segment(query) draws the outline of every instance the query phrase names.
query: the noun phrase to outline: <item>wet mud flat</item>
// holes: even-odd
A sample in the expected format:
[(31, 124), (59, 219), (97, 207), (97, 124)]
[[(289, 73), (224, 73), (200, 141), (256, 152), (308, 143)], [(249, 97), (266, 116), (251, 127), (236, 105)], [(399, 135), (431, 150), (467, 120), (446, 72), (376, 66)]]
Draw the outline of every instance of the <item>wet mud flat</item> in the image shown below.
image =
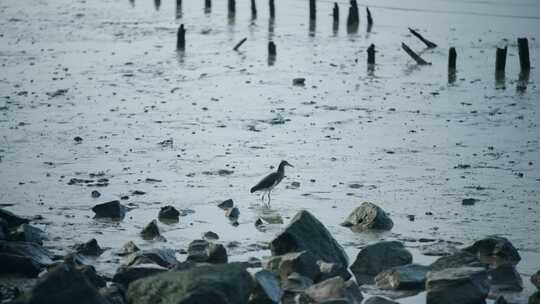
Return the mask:
[[(460, 248), (494, 233), (509, 239), (523, 257), (516, 267), (524, 282), (524, 291), (512, 296), (523, 301), (536, 289), (528, 282), (540, 264), (539, 211), (540, 147), (538, 71), (534, 68), (539, 48), (540, 6), (532, 1), (493, 1), (484, 3), (431, 1), (360, 3), (360, 23), (357, 33), (346, 33), (348, 2), (341, 1), (339, 29), (335, 31), (331, 19), (333, 3), (317, 1), (317, 21), (309, 22), (307, 0), (276, 3), (275, 19), (269, 19), (267, 3), (258, 3), (257, 19), (252, 19), (249, 2), (237, 2), (234, 18), (228, 14), (226, 1), (213, 1), (211, 10), (204, 10), (204, 3), (184, 1), (179, 11), (174, 1), (99, 1), (4, 1), (0, 5), (0, 207), (31, 220), (30, 224), (46, 232), (43, 244), (57, 258), (74, 251), (73, 245), (95, 239), (105, 252), (87, 260), (101, 274), (111, 278), (125, 259), (116, 253), (130, 240), (143, 250), (173, 248), (177, 259), (184, 262), (190, 243), (210, 230), (220, 235), (216, 243), (226, 246), (229, 262), (271, 256), (270, 242), (302, 208), (318, 219), (345, 250), (351, 262), (366, 245), (382, 241), (401, 241), (412, 254), (414, 263), (429, 265), (436, 258), (421, 254), (420, 246), (444, 241)], [(374, 202), (388, 213), (394, 224), (390, 231), (358, 232), (340, 225), (350, 212), (365, 201)], [(283, 159), (294, 165), (273, 193), (270, 210), (249, 189)], [(157, 222), (162, 240), (143, 240), (139, 232), (168, 204), (179, 210), (179, 222)], [(116, 200), (128, 208), (122, 221), (94, 219), (93, 206)], [(527, 82), (521, 79), (516, 38), (528, 37), (532, 66)], [(495, 50), (501, 43), (509, 45), (505, 77), (495, 81)], [(457, 48), (457, 71), (454, 83), (449, 83), (447, 68), (448, 47)], [(235, 224), (217, 205), (230, 197), (241, 214)], [(432, 64), (420, 67), (400, 48), (403, 41)], [(176, 34), (180, 23), (186, 27), (186, 51), (176, 52)], [(408, 32), (410, 26), (439, 45), (431, 50)], [(376, 47), (376, 67), (370, 72), (366, 64), (366, 50), (372, 42)], [(401, 303), (424, 303), (425, 292), (397, 300)], [(369, 5), (375, 24), (367, 33), (364, 6)], [(268, 61), (268, 41), (274, 41), (278, 52), (272, 62)], [(243, 38), (248, 39), (236, 52), (231, 49)], [(305, 78), (303, 85), (295, 85), (294, 78)], [(259, 218), (264, 225), (254, 226)]]

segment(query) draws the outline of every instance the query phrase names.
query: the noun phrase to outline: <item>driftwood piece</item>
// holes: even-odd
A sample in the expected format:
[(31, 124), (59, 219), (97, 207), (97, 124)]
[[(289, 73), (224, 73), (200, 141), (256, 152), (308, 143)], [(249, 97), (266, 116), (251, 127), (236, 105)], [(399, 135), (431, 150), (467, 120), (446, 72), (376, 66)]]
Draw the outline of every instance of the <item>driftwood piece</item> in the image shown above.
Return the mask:
[(402, 41), (402, 46), (403, 50), (417, 62), (417, 64), (422, 65), (431, 65), (431, 63), (424, 60), (404, 43)]
[(438, 45), (426, 39), (420, 34), (418, 32), (411, 28), (408, 28), (410, 32), (424, 43), (425, 43), (428, 48), (434, 48)]
[(247, 38), (244, 38), (238, 42), (234, 47), (233, 50), (236, 51), (243, 45), (246, 40), (247, 42)]

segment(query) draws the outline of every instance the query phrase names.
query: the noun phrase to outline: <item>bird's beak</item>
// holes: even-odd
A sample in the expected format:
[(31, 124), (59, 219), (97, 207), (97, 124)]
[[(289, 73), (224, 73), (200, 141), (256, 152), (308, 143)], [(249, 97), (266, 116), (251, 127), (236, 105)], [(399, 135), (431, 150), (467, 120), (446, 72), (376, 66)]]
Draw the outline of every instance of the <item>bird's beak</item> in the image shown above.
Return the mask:
[(294, 166), (290, 165), (292, 164), (287, 163), (287, 166), (294, 168)]

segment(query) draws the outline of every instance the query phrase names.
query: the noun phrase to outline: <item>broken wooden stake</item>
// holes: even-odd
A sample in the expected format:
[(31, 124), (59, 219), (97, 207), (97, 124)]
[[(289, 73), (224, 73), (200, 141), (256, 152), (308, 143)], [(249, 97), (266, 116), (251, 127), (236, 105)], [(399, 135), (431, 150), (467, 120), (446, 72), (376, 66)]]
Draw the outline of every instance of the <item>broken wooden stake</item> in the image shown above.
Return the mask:
[(269, 3), (269, 10), (270, 18), (275, 18), (275, 4), (274, 0), (270, 0)]
[(309, 0), (309, 16), (310, 20), (315, 20), (316, 18), (316, 0)]
[(449, 72), (451, 71), (455, 71), (456, 69), (456, 63), (457, 55), (456, 50), (454, 47), (450, 47), (449, 52), (448, 62), (448, 66)]
[(257, 17), (257, 13), (256, 0), (251, 0), (251, 17), (252, 19), (256, 19)]
[(247, 39), (248, 38), (244, 38), (238, 42), (233, 49), (235, 51), (237, 51), (240, 47)]
[(416, 31), (411, 28), (408, 28), (410, 32), (424, 43), (425, 43), (428, 48), (434, 48), (438, 45), (426, 39), (420, 34)]
[(432, 64), (428, 62), (423, 59), (406, 45), (406, 44), (402, 42), (402, 46), (403, 50), (417, 62), (417, 64), (424, 65), (430, 65)]
[(186, 31), (184, 27), (184, 24), (181, 24), (178, 30), (177, 35), (177, 50), (185, 51), (185, 35)]
[(356, 0), (350, 0), (349, 14), (347, 20), (347, 28), (349, 33), (353, 33), (357, 31), (358, 30), (359, 20), (359, 14), (357, 2)]
[(272, 41), (271, 40), (268, 44), (268, 52), (269, 56), (276, 56), (276, 46), (274, 42)]
[(368, 47), (367, 51), (368, 57), (367, 61), (368, 65), (374, 65), (375, 63), (375, 46), (376, 45), (372, 44)]
[(502, 73), (504, 74), (506, 62), (507, 48), (507, 46), (503, 47), (505, 48), (497, 48), (496, 55), (496, 73)]
[(234, 0), (228, 0), (228, 11), (229, 15), (234, 15), (236, 10), (236, 1)]
[(530, 69), (530, 61), (529, 54), (528, 39), (526, 38), (518, 38), (517, 40), (518, 46), (520, 63), (521, 71), (529, 71)]
[(211, 0), (205, 0), (205, 4), (204, 11), (208, 13), (210, 12), (212, 4), (211, 5)]
[(373, 24), (373, 21), (371, 13), (368, 7), (366, 7), (367, 17), (368, 27), (370, 27), (371, 28)]

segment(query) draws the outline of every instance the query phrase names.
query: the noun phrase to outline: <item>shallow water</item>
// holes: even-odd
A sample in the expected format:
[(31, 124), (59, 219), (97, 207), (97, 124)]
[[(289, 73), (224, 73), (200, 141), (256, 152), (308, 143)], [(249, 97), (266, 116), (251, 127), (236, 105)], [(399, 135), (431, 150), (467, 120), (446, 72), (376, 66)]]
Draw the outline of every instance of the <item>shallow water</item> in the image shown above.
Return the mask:
[[(249, 189), (284, 158), (296, 167), (287, 169), (285, 180), (273, 191), (271, 208), (287, 222), (299, 209), (307, 209), (323, 222), (346, 249), (352, 262), (362, 244), (385, 239), (442, 239), (466, 243), (489, 234), (508, 236), (525, 259), (518, 265), (530, 294), (528, 278), (540, 265), (539, 211), (540, 153), (538, 70), (534, 68), (539, 48), (540, 4), (535, 1), (366, 1), (360, 3), (360, 26), (357, 34), (347, 35), (345, 26), (347, 1), (340, 1), (341, 19), (339, 32), (332, 32), (331, 1), (318, 1), (318, 18), (314, 31), (310, 31), (305, 0), (276, 4), (276, 21), (270, 22), (266, 6), (258, 2), (258, 19), (251, 20), (247, 1), (238, 2), (235, 19), (227, 18), (225, 2), (215, 1), (209, 14), (197, 1), (184, 1), (181, 18), (177, 18), (175, 1), (162, 1), (158, 10), (153, 1), (5, 1), (0, 5), (0, 203), (14, 203), (8, 209), (26, 216), (41, 214), (45, 219), (37, 224), (52, 237), (45, 245), (62, 254), (69, 246), (95, 237), (102, 246), (112, 248), (95, 262), (100, 270), (112, 274), (120, 261), (111, 252), (130, 239), (142, 247), (169, 247), (186, 250), (188, 243), (210, 229), (218, 233), (222, 242), (241, 241), (241, 246), (229, 252), (232, 261), (271, 254), (263, 247), (283, 225), (270, 225), (266, 231), (255, 230), (254, 222), (264, 211), (258, 196), (249, 194)], [(396, 224), (390, 233), (357, 234), (338, 225), (362, 201), (372, 201), (388, 211)], [(167, 242), (145, 242), (137, 235), (143, 226), (156, 217), (160, 207), (168, 204), (196, 211), (172, 225), (159, 224)], [(132, 209), (120, 223), (93, 221), (92, 205), (128, 195)], [(516, 37), (528, 37), (533, 68), (525, 90), (520, 81)], [(494, 75), (495, 48), (505, 38), (509, 44), (505, 82), (496, 83)], [(240, 208), (240, 226), (233, 227), (216, 203), (231, 197)], [(455, 46), (459, 55), (456, 83), (448, 85), (447, 47)], [(399, 48), (402, 40), (433, 64), (419, 67)], [(188, 28), (186, 53), (175, 52), (176, 29), (181, 22)], [(67, 185), (71, 178), (109, 179), (107, 187)], [(410, 25), (440, 46), (429, 51), (406, 30)], [(365, 49), (375, 43), (377, 65), (373, 73), (367, 72)], [(278, 47), (274, 65), (268, 66), (267, 43), (270, 38)], [(375, 24), (370, 33), (366, 32), (364, 5), (371, 7)], [(292, 86), (292, 78), (306, 77), (305, 87)], [(461, 206), (462, 198), (480, 199), (474, 206)], [(231, 50), (242, 37), (249, 38), (237, 53)], [(67, 93), (52, 98), (46, 94), (67, 88)], [(415, 261), (431, 262), (415, 251)], [(95, 189), (103, 195), (96, 200), (89, 195)], [(418, 303), (423, 295), (401, 302)], [(130, 195), (133, 190), (144, 190), (146, 195)], [(231, 170), (233, 174), (213, 174), (223, 169)], [(172, 146), (158, 144), (172, 138)], [(79, 145), (73, 139), (76, 135), (84, 139)], [(414, 250), (416, 242), (405, 242)], [(299, 181), (298, 189), (288, 186)], [(146, 182), (147, 177), (161, 182)]]

